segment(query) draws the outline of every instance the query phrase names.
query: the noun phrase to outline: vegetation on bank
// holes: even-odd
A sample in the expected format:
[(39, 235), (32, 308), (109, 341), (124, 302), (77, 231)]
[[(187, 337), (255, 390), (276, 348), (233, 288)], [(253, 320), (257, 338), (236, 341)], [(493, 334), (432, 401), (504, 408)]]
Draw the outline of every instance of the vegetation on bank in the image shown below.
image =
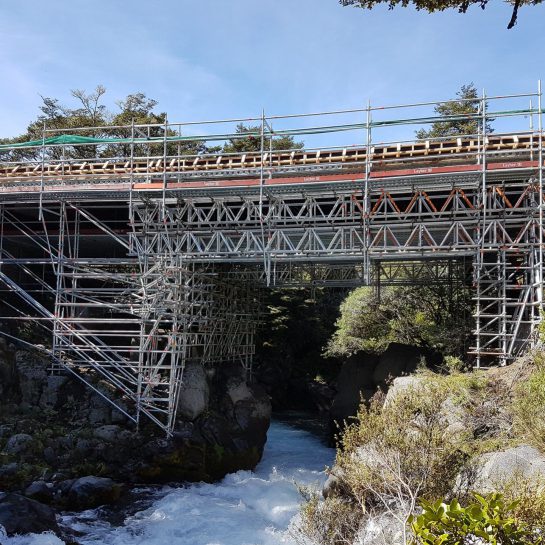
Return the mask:
[[(545, 354), (536, 351), (524, 361), (504, 369), (466, 373), (434, 373), (420, 370), (404, 388), (395, 387), (387, 395), (377, 394), (369, 406), (362, 405), (354, 422), (345, 429), (324, 500), (314, 492), (307, 492), (297, 533), (301, 541), (318, 545), (337, 545), (349, 543), (409, 543), (431, 545), (478, 543), (526, 544), (537, 543), (545, 533), (545, 481), (540, 478), (525, 479), (523, 474), (484, 482), (481, 474), (483, 454), (523, 445), (532, 445), (545, 454)], [(378, 526), (383, 534), (374, 541), (363, 541), (364, 536)], [(471, 541), (469, 536), (478, 536), (482, 541)]]
[(382, 288), (379, 295), (372, 287), (363, 287), (355, 289), (342, 301), (337, 327), (328, 344), (326, 354), (332, 356), (346, 356), (361, 350), (381, 353), (393, 342), (429, 348), (447, 355), (459, 355), (463, 353), (466, 341), (469, 335), (471, 302), (469, 290), (461, 289), (452, 295), (447, 285), (433, 285), (391, 286)]

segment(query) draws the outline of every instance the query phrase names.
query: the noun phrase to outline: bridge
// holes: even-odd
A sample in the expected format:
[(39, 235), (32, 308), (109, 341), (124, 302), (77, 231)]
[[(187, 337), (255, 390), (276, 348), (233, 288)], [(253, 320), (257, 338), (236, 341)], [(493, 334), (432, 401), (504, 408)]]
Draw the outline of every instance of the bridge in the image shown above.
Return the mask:
[[(448, 117), (449, 122), (469, 122), (471, 133), (415, 140), (414, 129), (441, 121), (432, 111), (437, 102), (309, 114), (200, 122), (59, 130), (44, 128), (41, 140), (0, 145), (0, 283), (3, 287), (2, 322), (29, 323), (49, 338), (54, 371), (72, 372), (138, 424), (144, 416), (171, 434), (185, 365), (192, 360), (208, 363), (235, 361), (249, 369), (254, 355), (254, 338), (259, 319), (260, 296), (267, 287), (384, 285), (423, 282), (472, 287), (475, 302), (474, 333), (469, 355), (477, 366), (507, 363), (534, 342), (543, 302), (543, 146), (541, 87), (534, 93), (479, 98), (477, 113)], [(195, 143), (237, 141), (251, 142), (249, 151), (228, 154), (218, 149), (197, 152)], [(316, 142), (301, 149), (277, 149), (275, 142), (284, 135)], [(233, 129), (241, 121), (253, 128), (243, 134)], [(490, 133), (488, 125), (491, 119), (500, 129)], [(383, 134), (395, 136), (391, 141), (378, 141)], [(87, 370), (102, 378), (98, 386)]]

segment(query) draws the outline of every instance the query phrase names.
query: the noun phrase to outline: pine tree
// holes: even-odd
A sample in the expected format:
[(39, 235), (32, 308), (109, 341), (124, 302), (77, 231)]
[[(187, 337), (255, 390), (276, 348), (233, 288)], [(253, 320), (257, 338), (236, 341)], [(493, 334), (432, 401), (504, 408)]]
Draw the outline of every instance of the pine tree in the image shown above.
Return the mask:
[[(441, 117), (445, 118), (445, 121), (437, 121), (432, 124), (430, 129), (421, 129), (415, 132), (418, 139), (429, 139), (453, 136), (466, 135), (470, 135), (478, 133), (481, 124), (480, 107), (481, 100), (474, 84), (471, 83), (467, 85), (462, 85), (461, 89), (457, 92), (457, 99), (440, 104), (435, 107), (435, 113)], [(486, 134), (492, 133), (493, 129), (490, 124), (494, 119), (487, 119), (486, 126)]]

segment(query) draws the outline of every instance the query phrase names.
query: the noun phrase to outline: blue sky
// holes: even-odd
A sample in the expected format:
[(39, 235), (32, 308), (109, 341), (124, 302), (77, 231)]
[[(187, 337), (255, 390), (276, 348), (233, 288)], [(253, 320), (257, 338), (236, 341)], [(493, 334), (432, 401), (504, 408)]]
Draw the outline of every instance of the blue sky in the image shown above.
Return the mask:
[(534, 91), (539, 77), (545, 78), (543, 55), (545, 48), (545, 5), (522, 9), (516, 29), (506, 31), (511, 8), (500, 0), (492, 0), (486, 12), (474, 7), (466, 16), (452, 11), (431, 15), (407, 9), (367, 11), (339, 6), (337, 0), (101, 0), (28, 0), (17, 2), (0, 2), (0, 67), (1, 71), (0, 100), (3, 137), (20, 133), (37, 113), (41, 95), (56, 97), (70, 104), (69, 89), (81, 88), (90, 90), (100, 82), (108, 89), (106, 102), (111, 103), (131, 92), (142, 91), (159, 101), (159, 109), (169, 112), (169, 119), (177, 121), (259, 115), (262, 108), (272, 114), (364, 107), (369, 99), (376, 105), (450, 98), (462, 83), (471, 81), (491, 94)]

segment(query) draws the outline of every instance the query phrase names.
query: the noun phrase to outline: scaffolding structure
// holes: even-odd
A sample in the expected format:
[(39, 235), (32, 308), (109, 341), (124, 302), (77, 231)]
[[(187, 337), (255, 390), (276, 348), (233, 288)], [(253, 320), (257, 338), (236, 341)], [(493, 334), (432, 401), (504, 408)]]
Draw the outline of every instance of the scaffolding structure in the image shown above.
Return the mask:
[[(138, 424), (143, 415), (170, 434), (174, 428), (184, 369), (190, 361), (212, 366), (234, 360), (250, 371), (262, 289), (273, 287), (350, 287), (444, 283), (454, 288), (471, 283), (475, 297), (474, 342), (469, 351), (476, 365), (506, 364), (533, 342), (543, 303), (543, 141), (541, 85), (536, 93), (477, 98), (478, 112), (449, 119), (472, 122), (475, 132), (444, 137), (379, 142), (380, 130), (428, 125), (445, 119), (432, 115), (413, 117), (398, 112), (438, 106), (438, 102), (292, 116), (265, 116), (217, 123), (255, 122), (256, 127), (244, 132), (211, 132), (202, 136), (182, 136), (191, 124), (137, 125), (100, 128), (101, 138), (85, 130), (55, 131), (44, 128), (42, 141), (0, 146), (0, 282), (5, 286), (1, 321), (30, 320), (51, 339), (51, 354), (55, 370), (74, 373)], [(345, 134), (357, 135), (360, 144), (281, 149), (273, 147), (280, 136), (335, 138)], [(248, 138), (253, 147), (248, 152), (200, 151), (190, 147), (196, 142), (231, 142)], [(356, 122), (308, 126), (307, 121), (337, 115), (356, 116)], [(489, 134), (489, 120), (509, 122), (509, 130)], [(283, 123), (302, 123), (300, 128), (275, 128)], [(512, 108), (512, 101), (530, 101), (530, 106)], [(109, 386), (111, 395), (97, 384), (96, 377)], [(530, 129), (520, 125), (530, 119)]]

